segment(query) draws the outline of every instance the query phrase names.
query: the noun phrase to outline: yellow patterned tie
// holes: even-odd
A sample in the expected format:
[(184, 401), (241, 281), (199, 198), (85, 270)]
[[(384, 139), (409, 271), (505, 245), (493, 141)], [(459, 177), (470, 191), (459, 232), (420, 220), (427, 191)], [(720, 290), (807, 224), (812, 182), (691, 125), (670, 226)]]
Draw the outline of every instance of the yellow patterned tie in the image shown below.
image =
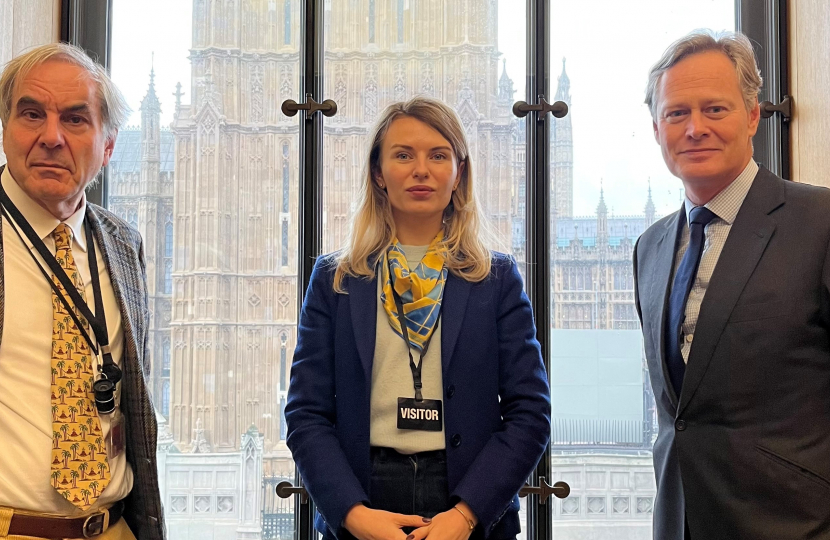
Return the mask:
[[(94, 356), (85, 339), (62, 302), (52, 291), (53, 321), (51, 388), (51, 396), (53, 428), (51, 483), (65, 499), (82, 509), (88, 509), (100, 495), (110, 481), (110, 474), (104, 438), (93, 397), (92, 388), (96, 365)], [(79, 291), (81, 297), (85, 299), (83, 282), (77, 268), (71, 251), (72, 231), (66, 224), (60, 223), (53, 233), (56, 247), (56, 259)], [(53, 276), (54, 282), (71, 305), (72, 301), (57, 278)], [(77, 315), (87, 333), (91, 332), (88, 322), (79, 314)]]

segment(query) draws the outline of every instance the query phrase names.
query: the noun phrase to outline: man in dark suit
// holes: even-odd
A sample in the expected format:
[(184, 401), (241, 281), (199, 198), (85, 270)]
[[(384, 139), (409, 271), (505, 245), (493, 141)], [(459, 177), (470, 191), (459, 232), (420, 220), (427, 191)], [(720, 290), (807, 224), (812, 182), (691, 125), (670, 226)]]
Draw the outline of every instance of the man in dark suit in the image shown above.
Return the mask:
[(696, 32), (674, 43), (651, 71), (646, 100), (654, 120), (654, 132), (670, 171), (682, 180), (686, 196), (684, 207), (654, 224), (639, 238), (634, 255), (635, 295), (658, 415), (659, 435), (653, 449), (658, 494), (654, 512), (654, 539), (737, 540), (830, 538), (830, 250), (830, 191), (785, 181), (753, 162), (751, 141), (759, 121), (758, 93), (761, 81), (750, 42), (742, 34)]
[(129, 114), (123, 98), (104, 70), (79, 49), (62, 43), (38, 47), (10, 61), (0, 76), (0, 117), (7, 165), (0, 166), (2, 217), (0, 228), (0, 436), (0, 537), (71, 538), (93, 537), (102, 540), (163, 540), (165, 535), (156, 466), (156, 420), (144, 379), (149, 367), (146, 346), (149, 317), (142, 241), (138, 232), (111, 213), (86, 201), (85, 189), (110, 159), (119, 127)]

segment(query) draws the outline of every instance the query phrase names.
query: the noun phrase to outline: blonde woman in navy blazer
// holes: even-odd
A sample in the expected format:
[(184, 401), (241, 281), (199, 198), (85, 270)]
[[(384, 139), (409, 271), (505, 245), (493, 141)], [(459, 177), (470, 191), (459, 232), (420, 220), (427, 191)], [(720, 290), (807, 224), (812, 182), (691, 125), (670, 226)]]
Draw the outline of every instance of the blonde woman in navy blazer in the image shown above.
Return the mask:
[[(550, 438), (550, 392), (530, 308), (515, 261), (509, 256), (488, 251), (482, 238), (483, 223), (474, 194), (470, 158), (463, 128), (454, 111), (436, 99), (418, 98), (391, 105), (384, 113), (375, 130), (348, 243), (340, 252), (318, 258), (302, 309), (285, 413), (288, 429), (287, 443), (317, 509), (315, 527), (327, 538), (370, 540), (423, 540), (512, 539), (520, 532), (518, 491), (534, 469)], [(428, 352), (440, 349), (440, 362), (422, 361), (422, 368), (438, 371), (441, 387), (432, 390), (442, 410), (442, 437), (435, 449), (411, 454), (396, 450), (394, 426), (388, 448), (369, 445), (375, 423), (373, 388), (379, 393), (378, 362), (389, 362), (388, 349), (377, 337), (394, 327), (395, 315), (379, 315), (388, 304), (394, 310), (386, 285), (392, 282), (396, 290), (401, 279), (395, 271), (385, 273), (383, 263), (402, 259), (407, 246), (429, 246), (420, 269), (438, 249), (444, 264), (443, 295), (437, 295), (441, 336)], [(404, 344), (403, 353), (393, 366), (406, 366), (405, 387), (414, 387)], [(401, 428), (399, 436), (417, 444), (422, 434)], [(399, 332), (393, 342), (410, 344)]]

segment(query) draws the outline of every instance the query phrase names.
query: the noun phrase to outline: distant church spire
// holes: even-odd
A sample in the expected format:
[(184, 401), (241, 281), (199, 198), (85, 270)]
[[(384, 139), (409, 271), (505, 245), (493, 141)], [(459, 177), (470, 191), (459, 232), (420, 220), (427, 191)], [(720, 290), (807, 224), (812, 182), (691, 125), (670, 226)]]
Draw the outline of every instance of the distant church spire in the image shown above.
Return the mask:
[(499, 80), (499, 84), (498, 99), (499, 105), (512, 105), (515, 92), (512, 79), (507, 75), (506, 66), (506, 58), (503, 61), (503, 71)]
[(647, 202), (645, 206), (645, 216), (646, 222), (645, 224), (647, 228), (654, 223), (656, 214), (656, 209), (653, 200), (652, 196), (652, 192), (649, 177), (648, 186), (648, 197)]
[[(571, 118), (572, 114), (570, 113), (563, 118), (551, 118), (551, 144), (552, 204), (556, 218), (569, 218), (573, 216), (573, 139)], [(555, 97), (555, 101), (564, 101), (570, 105), (570, 81), (565, 69), (565, 61), (563, 57), (563, 67), (562, 72), (558, 79), (558, 85)]]
[(558, 85), (557, 92), (555, 96), (555, 101), (563, 101), (570, 104), (570, 81), (566, 71), (566, 58), (563, 57), (562, 62), (562, 71), (558, 79)]
[(604, 190), (601, 183), (600, 199), (597, 208), (597, 246), (603, 251), (608, 245), (609, 232), (608, 227), (608, 209), (604, 199)]
[(156, 93), (154, 82), (154, 77), (155, 77), (153, 65), (151, 60), (150, 80), (147, 93), (143, 99), (140, 108), (143, 114), (156, 114), (161, 112), (160, 103)]
[(141, 173), (148, 182), (158, 179), (158, 166), (160, 155), (160, 123), (161, 105), (155, 90), (154, 79), (155, 75), (151, 62), (150, 80), (147, 92), (141, 103), (141, 130), (142, 162), (151, 163), (151, 168)]
[(607, 216), (608, 212), (608, 209), (604, 199), (604, 189), (601, 182), (601, 188), (600, 199), (597, 208), (597, 216), (603, 215)]

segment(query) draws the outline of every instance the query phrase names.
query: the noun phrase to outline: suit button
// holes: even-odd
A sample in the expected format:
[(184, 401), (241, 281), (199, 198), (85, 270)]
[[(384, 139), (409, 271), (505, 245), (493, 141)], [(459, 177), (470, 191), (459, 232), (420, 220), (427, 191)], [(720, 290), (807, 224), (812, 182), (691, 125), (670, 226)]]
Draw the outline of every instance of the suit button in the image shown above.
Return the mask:
[(451, 446), (455, 448), (459, 447), (461, 444), (461, 436), (458, 434), (456, 434), (452, 436), (451, 441)]
[(455, 392), (455, 388), (454, 385), (451, 385), (447, 387), (446, 391), (446, 395), (448, 399), (453, 397)]
[(675, 424), (676, 430), (681, 431), (685, 430), (687, 426), (685, 421), (681, 419), (680, 419), (675, 422)]

